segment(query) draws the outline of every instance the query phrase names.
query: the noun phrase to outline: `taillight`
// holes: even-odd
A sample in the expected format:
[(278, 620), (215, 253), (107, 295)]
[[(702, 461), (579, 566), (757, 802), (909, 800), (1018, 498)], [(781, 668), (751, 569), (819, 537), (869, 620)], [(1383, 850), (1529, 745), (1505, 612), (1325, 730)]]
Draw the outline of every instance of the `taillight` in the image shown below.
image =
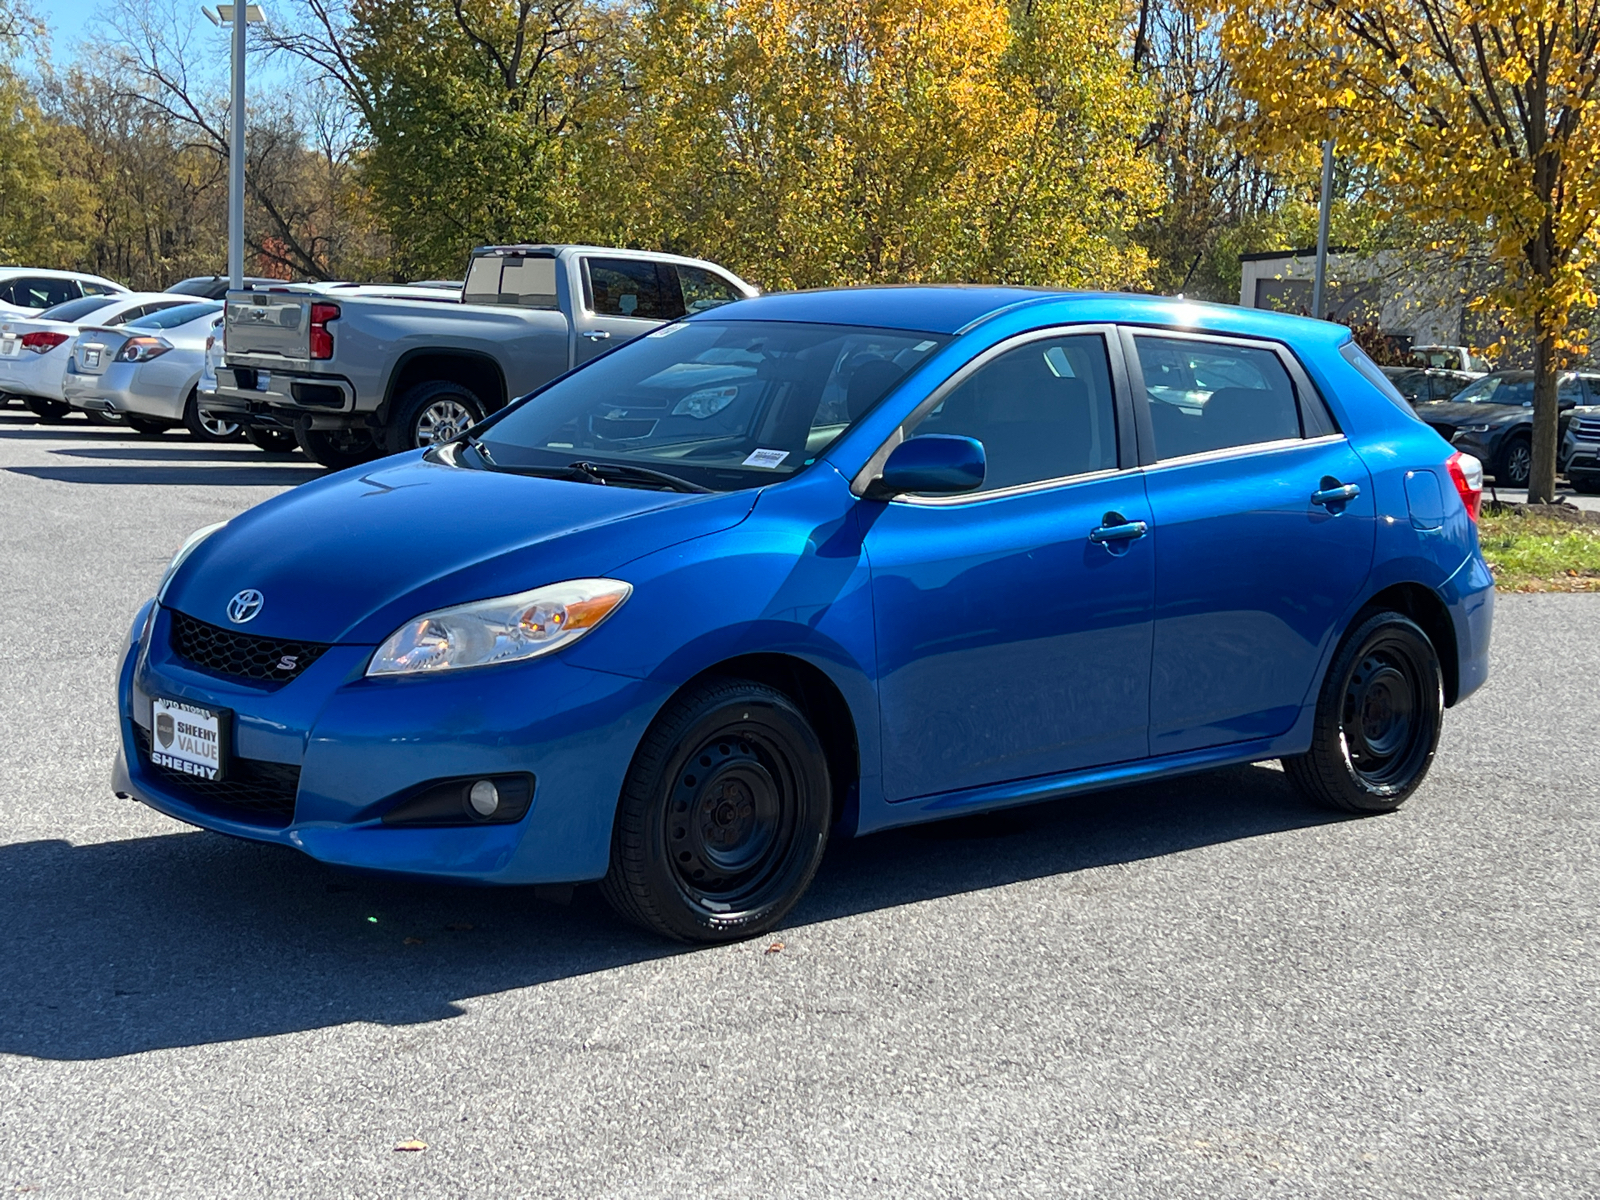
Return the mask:
[(35, 353), (42, 354), (47, 353), (68, 340), (70, 335), (58, 332), (32, 332), (23, 335), (20, 341), (22, 347)]
[(1455, 452), (1447, 461), (1446, 466), (1470, 519), (1476, 522), (1480, 515), (1483, 481), (1483, 471), (1481, 462), (1470, 454)]
[(326, 327), (328, 322), (339, 319), (341, 310), (337, 304), (323, 303), (315, 303), (311, 306), (310, 323), (310, 358), (324, 360), (333, 358), (333, 335)]
[(168, 352), (173, 347), (161, 338), (142, 336), (129, 339), (115, 357), (118, 362), (140, 363), (147, 362)]

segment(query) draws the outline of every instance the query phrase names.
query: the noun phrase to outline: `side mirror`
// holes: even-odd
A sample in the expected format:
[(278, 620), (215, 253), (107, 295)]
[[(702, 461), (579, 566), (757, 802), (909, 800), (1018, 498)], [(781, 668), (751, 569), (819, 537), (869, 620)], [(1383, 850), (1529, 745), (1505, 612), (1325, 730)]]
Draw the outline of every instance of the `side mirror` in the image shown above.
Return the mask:
[(879, 476), (865, 491), (866, 498), (884, 500), (903, 493), (957, 494), (981, 487), (986, 477), (986, 459), (983, 445), (974, 438), (952, 435), (928, 434), (908, 438), (891, 452)]

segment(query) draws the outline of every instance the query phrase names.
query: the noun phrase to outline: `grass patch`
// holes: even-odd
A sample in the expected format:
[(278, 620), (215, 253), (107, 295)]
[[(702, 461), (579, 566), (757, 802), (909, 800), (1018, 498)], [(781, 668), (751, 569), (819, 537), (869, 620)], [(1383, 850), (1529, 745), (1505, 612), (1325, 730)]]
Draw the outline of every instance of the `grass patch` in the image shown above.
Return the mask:
[(1485, 504), (1479, 524), (1480, 544), (1500, 589), (1525, 592), (1574, 591), (1600, 591), (1600, 524), (1546, 515), (1517, 506)]

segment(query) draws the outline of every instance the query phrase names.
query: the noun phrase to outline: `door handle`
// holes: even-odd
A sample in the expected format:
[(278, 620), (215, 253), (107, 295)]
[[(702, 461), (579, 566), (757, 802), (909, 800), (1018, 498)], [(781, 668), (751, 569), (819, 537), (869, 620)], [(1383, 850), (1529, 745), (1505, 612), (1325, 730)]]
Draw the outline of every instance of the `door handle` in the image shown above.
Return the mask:
[(1131, 541), (1143, 537), (1148, 531), (1148, 524), (1141, 520), (1128, 521), (1118, 513), (1107, 513), (1104, 519), (1104, 523), (1090, 531), (1089, 537), (1091, 541), (1100, 544)]
[(588, 330), (582, 332), (580, 336), (592, 341), (599, 341), (609, 339), (611, 335), (610, 331), (600, 330)]
[(1323, 486), (1312, 494), (1311, 499), (1312, 504), (1324, 506), (1347, 503), (1360, 495), (1361, 488), (1356, 483), (1340, 484), (1334, 479), (1330, 477), (1323, 480)]

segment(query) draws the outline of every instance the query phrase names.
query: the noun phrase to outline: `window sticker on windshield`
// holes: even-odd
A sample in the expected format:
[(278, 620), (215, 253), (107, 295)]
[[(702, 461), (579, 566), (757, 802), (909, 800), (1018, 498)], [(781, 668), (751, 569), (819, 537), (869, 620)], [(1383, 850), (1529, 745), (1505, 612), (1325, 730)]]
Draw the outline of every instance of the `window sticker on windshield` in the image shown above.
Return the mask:
[(933, 347), (937, 342), (930, 340), (924, 340), (913, 347), (913, 352), (923, 352)]
[(650, 338), (662, 338), (678, 332), (687, 327), (684, 323), (672, 323), (664, 326), (651, 332), (646, 336)]
[(766, 468), (777, 468), (788, 456), (790, 451), (771, 449), (756, 449), (744, 460), (742, 465)]

